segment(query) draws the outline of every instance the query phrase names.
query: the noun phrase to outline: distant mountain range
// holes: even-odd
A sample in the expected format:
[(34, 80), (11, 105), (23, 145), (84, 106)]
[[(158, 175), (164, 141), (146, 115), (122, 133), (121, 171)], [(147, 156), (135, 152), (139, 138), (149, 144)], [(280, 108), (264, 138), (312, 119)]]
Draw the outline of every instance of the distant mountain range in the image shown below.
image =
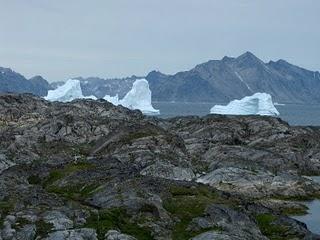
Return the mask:
[(46, 96), (48, 91), (48, 90), (53, 89), (52, 88), (48, 82), (40, 76), (36, 76), (30, 79), (27, 79), (22, 75), (16, 72), (15, 72), (9, 68), (4, 68), (0, 67), (0, 92), (10, 92), (23, 93), (27, 92), (28, 93), (32, 93), (39, 96)]
[[(198, 65), (189, 71), (179, 72), (173, 75), (169, 75), (156, 71), (152, 71), (145, 77), (148, 81), (152, 92), (153, 101), (172, 101), (195, 102), (214, 102), (223, 103), (259, 92), (265, 92), (271, 94), (275, 102), (286, 103), (307, 103), (309, 104), (320, 103), (320, 73), (307, 70), (289, 63), (284, 60), (272, 61), (265, 63), (249, 51), (236, 58), (226, 57), (220, 60), (212, 60)], [(42, 96), (46, 95), (48, 90), (53, 88), (62, 83), (54, 83), (50, 84), (39, 75), (28, 80), (20, 74), (6, 68), (0, 68), (0, 92), (30, 92)], [(134, 76), (128, 78), (116, 79), (105, 79), (93, 77), (87, 78), (79, 78), (84, 95), (94, 95), (99, 98), (107, 95), (113, 95), (118, 94), (121, 98), (130, 90), (133, 82), (140, 77)]]

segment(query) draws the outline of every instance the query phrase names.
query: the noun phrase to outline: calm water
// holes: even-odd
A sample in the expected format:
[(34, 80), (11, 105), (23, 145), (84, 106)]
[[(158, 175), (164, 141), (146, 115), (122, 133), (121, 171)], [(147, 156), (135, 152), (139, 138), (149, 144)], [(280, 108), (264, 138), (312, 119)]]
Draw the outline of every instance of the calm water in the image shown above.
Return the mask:
[[(314, 201), (305, 202), (305, 205), (309, 208), (308, 213), (308, 214), (301, 216), (295, 216), (292, 218), (294, 218), (302, 222), (306, 223), (307, 226), (310, 231), (317, 234), (320, 234), (320, 200), (312, 200)], [(314, 177), (312, 177), (316, 182), (320, 183), (320, 177), (318, 176)]]
[[(288, 122), (292, 125), (307, 125), (320, 126), (320, 105), (306, 105), (292, 104), (288, 104), (283, 106), (276, 106), (276, 107), (280, 113), (280, 117), (284, 120)], [(160, 117), (166, 118), (171, 117), (179, 116), (194, 115), (203, 116), (209, 114), (210, 108), (214, 106), (217, 103), (198, 103), (166, 102), (153, 102), (153, 105), (156, 109), (160, 109)]]

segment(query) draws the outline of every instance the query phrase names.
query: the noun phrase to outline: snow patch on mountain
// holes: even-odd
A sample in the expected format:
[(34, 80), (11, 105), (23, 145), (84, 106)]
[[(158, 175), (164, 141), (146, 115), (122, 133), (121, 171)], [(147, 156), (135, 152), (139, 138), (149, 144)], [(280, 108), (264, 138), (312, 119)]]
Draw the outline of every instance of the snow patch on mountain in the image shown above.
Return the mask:
[(254, 95), (245, 97), (240, 100), (235, 100), (231, 101), (228, 105), (225, 106), (221, 105), (215, 105), (212, 109), (211, 107), (210, 113), (215, 114), (239, 115), (262, 115), (275, 116), (280, 115), (280, 114), (273, 104), (271, 95), (270, 95), (266, 93), (255, 93)]
[(235, 71), (236, 76), (240, 79), (241, 82), (245, 84), (248, 90), (252, 92), (252, 89), (250, 87), (244, 80), (239, 73)]

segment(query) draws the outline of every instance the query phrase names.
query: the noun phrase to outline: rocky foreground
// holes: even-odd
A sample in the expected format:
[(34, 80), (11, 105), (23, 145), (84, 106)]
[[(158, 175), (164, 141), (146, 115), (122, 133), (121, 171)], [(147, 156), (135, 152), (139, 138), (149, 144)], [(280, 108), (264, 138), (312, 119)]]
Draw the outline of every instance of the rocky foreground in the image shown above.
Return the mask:
[(291, 218), (291, 214), (305, 213), (306, 207), (298, 201), (320, 197), (320, 186), (304, 175), (320, 175), (320, 128), (310, 127), (291, 127), (280, 119), (269, 117), (231, 117), (212, 115), (204, 117), (179, 117), (167, 120), (144, 117), (140, 112), (114, 106), (106, 101), (78, 100), (68, 103), (50, 103), (32, 95), (0, 95), (0, 240), (65, 239), (104, 240), (163, 239), (191, 239), (198, 240), (223, 239), (320, 239), (308, 230), (306, 225)]

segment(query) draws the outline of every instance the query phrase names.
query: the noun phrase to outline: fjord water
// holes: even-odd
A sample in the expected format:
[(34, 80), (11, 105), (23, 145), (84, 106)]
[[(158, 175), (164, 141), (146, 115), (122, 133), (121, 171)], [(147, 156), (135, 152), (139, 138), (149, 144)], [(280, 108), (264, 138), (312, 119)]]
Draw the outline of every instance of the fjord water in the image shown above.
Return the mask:
[[(311, 201), (305, 202), (305, 205), (309, 208), (308, 210), (308, 214), (301, 216), (293, 216), (295, 219), (305, 223), (310, 231), (317, 234), (320, 234), (320, 200), (315, 200)], [(320, 183), (320, 176), (314, 176), (316, 177), (312, 177), (314, 181)]]
[[(287, 104), (285, 105), (280, 105), (276, 106), (276, 107), (280, 113), (280, 118), (287, 122), (291, 125), (312, 126), (320, 126), (320, 105), (314, 105), (292, 104)], [(201, 116), (207, 115), (212, 107), (217, 104), (222, 104), (220, 103), (198, 103), (176, 102), (153, 102), (153, 107), (160, 110), (160, 117), (164, 118), (168, 118), (178, 116), (194, 115)]]

